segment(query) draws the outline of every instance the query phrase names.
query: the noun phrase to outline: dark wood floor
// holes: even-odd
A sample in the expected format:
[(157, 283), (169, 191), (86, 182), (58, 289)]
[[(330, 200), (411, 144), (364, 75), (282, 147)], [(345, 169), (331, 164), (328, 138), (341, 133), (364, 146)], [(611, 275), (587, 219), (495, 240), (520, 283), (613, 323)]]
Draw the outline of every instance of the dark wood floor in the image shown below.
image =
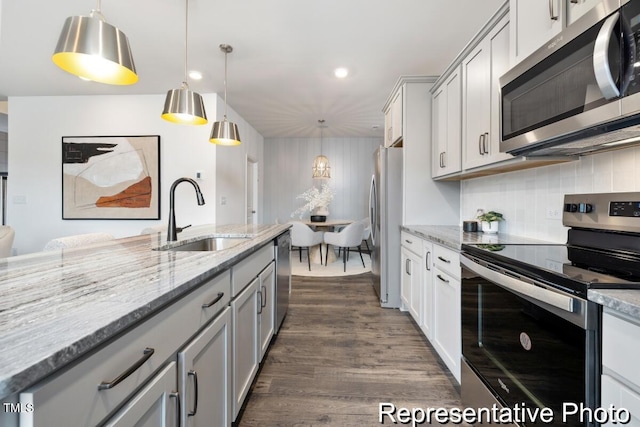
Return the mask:
[(268, 354), (237, 424), (242, 427), (257, 426), (378, 426), (378, 407), (380, 402), (392, 402), (398, 407), (419, 408), (460, 406), (460, 397), (455, 382), (438, 359), (435, 352), (421, 334), (408, 314), (395, 309), (381, 309), (373, 289), (370, 274), (332, 278), (310, 278), (294, 276), (289, 310), (279, 334)]

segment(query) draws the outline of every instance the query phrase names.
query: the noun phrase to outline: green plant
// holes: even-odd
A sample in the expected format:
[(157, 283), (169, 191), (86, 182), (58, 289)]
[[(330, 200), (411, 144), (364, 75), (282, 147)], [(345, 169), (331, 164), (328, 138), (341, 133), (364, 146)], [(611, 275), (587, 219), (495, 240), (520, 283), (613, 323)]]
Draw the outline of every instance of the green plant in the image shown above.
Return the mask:
[(483, 221), (490, 222), (499, 221), (503, 221), (504, 219), (503, 214), (494, 211), (490, 211), (477, 216), (478, 220)]

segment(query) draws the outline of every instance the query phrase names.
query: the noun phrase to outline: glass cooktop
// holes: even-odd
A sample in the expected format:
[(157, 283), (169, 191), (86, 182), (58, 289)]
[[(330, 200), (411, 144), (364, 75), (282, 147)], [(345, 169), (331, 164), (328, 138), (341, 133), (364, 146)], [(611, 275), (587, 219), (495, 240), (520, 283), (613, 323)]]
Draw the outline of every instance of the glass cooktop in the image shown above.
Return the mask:
[(525, 275), (562, 289), (571, 293), (586, 297), (586, 293), (589, 288), (640, 288), (640, 255), (632, 253), (606, 251), (560, 244), (545, 244), (539, 245), (523, 244), (462, 244), (462, 251), (477, 257), (496, 264), (503, 268), (512, 270), (517, 273)]

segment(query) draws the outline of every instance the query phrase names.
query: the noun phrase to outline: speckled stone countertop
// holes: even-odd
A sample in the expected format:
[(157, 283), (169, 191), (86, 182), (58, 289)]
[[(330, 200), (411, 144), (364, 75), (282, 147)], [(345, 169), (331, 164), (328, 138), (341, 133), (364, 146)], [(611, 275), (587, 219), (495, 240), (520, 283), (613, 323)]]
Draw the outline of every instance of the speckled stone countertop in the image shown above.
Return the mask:
[(616, 289), (594, 289), (588, 291), (588, 299), (601, 305), (623, 313), (640, 321), (640, 290)]
[(478, 243), (495, 244), (550, 244), (550, 242), (517, 236), (508, 235), (499, 233), (495, 234), (489, 234), (481, 232), (464, 232), (460, 226), (424, 225), (408, 225), (401, 226), (401, 230), (405, 231), (422, 238), (433, 241), (433, 242), (455, 250), (460, 250), (462, 244), (474, 244)]
[[(164, 306), (268, 243), (291, 226), (286, 225), (264, 225), (194, 226), (180, 233), (178, 242), (167, 245), (165, 232), (126, 238), (76, 248), (29, 254), (0, 260), (0, 398), (16, 393), (79, 358), (83, 354), (157, 311)], [(228, 249), (214, 252), (193, 252), (152, 250), (200, 239), (205, 237), (247, 237), (247, 241)]]

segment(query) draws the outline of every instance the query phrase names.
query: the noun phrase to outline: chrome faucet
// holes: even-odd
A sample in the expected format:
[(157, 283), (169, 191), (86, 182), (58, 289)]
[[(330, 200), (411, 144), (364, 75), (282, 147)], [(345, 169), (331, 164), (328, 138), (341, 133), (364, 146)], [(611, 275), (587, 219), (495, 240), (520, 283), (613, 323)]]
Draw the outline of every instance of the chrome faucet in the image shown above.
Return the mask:
[(204, 205), (205, 203), (204, 198), (200, 189), (197, 183), (193, 179), (184, 177), (176, 180), (172, 185), (170, 189), (170, 207), (168, 228), (167, 235), (167, 241), (177, 241), (177, 233), (190, 226), (190, 225), (176, 229), (175, 213), (174, 200), (175, 190), (178, 184), (185, 181), (191, 183), (194, 187), (196, 192), (197, 202), (199, 206)]

